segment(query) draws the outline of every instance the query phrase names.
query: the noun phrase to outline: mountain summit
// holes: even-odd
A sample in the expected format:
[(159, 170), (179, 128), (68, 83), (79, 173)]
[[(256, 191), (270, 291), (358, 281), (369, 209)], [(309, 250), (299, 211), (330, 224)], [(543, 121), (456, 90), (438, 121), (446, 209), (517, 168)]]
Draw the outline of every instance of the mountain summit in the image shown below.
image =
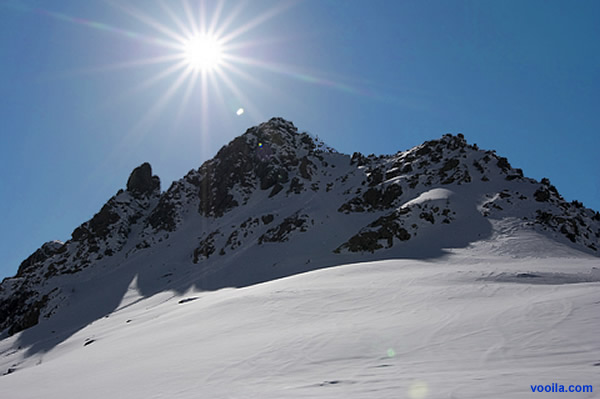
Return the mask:
[[(230, 142), (212, 158), (161, 193), (160, 181), (147, 162), (133, 170), (124, 190), (119, 190), (91, 219), (75, 229), (70, 240), (48, 242), (22, 262), (15, 277), (5, 279), (0, 286), (0, 329), (6, 337), (44, 321), (49, 331), (68, 324), (70, 333), (114, 311), (132, 286), (145, 297), (166, 290), (182, 293), (191, 288), (206, 290), (242, 286), (343, 263), (390, 258), (437, 258), (452, 250), (496, 239), (496, 251), (516, 256), (532, 254), (536, 249), (534, 242), (508, 243), (514, 231), (528, 231), (531, 237), (546, 237), (565, 250), (600, 255), (600, 214), (576, 202), (566, 202), (546, 178), (540, 182), (524, 176), (522, 170), (513, 168), (507, 159), (467, 143), (463, 135), (447, 135), (394, 155), (342, 155), (280, 117), (251, 128)], [(22, 334), (23, 345), (27, 345), (28, 334)], [(57, 336), (52, 346), (67, 338)]]

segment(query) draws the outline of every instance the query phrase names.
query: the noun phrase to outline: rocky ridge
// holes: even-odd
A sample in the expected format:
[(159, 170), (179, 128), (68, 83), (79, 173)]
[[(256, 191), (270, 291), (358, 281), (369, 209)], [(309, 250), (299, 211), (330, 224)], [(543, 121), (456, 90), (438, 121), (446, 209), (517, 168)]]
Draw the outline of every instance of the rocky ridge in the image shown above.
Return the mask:
[[(540, 182), (526, 177), (505, 158), (467, 143), (462, 135), (447, 135), (393, 155), (339, 154), (307, 133), (300, 133), (292, 123), (279, 117), (251, 128), (222, 148), (215, 156), (161, 193), (160, 182), (147, 163), (134, 169), (125, 187), (108, 201), (96, 215), (73, 231), (71, 239), (64, 243), (56, 241), (45, 244), (22, 263), (15, 277), (5, 279), (0, 286), (0, 329), (5, 334), (14, 334), (52, 316), (72, 299), (67, 287), (83, 275), (90, 279), (106, 270), (118, 270), (126, 262), (150, 263), (157, 253), (163, 255), (165, 274), (175, 285), (177, 272), (199, 288), (243, 285), (334, 264), (340, 256), (347, 262), (375, 257), (409, 257), (415, 248), (466, 246), (479, 239), (488, 239), (498, 232), (496, 221), (512, 219), (518, 227), (544, 234), (561, 243), (596, 256), (600, 254), (600, 213), (584, 207), (580, 202), (566, 202), (546, 178)], [(182, 288), (157, 280), (166, 289)], [(240, 259), (253, 259), (252, 267)]]

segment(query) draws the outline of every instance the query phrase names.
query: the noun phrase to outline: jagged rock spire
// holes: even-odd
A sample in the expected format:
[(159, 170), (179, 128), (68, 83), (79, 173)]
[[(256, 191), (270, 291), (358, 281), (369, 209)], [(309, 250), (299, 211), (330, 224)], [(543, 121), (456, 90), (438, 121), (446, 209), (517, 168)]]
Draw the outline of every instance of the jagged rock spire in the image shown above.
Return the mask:
[(134, 169), (130, 175), (127, 182), (127, 191), (135, 196), (152, 194), (156, 190), (160, 190), (160, 180), (158, 176), (152, 176), (152, 169), (150, 164), (146, 162)]

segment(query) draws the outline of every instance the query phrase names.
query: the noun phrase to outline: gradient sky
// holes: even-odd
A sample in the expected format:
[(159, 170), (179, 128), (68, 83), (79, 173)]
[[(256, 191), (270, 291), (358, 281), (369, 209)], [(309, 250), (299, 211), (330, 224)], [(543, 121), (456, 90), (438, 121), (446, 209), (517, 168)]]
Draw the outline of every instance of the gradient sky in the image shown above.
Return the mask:
[[(600, 211), (600, 1), (453, 1), (351, 0), (257, 1), (162, 1), (0, 0), (0, 278), (14, 274), (20, 262), (48, 239), (68, 240), (74, 228), (91, 217), (119, 189), (124, 187), (131, 169), (148, 160), (161, 179), (163, 189), (216, 153), (218, 149), (250, 127), (277, 115), (293, 121), (299, 129), (316, 135), (341, 152), (394, 153), (448, 133), (463, 133), (469, 142), (486, 149), (494, 149), (531, 178), (548, 177), (568, 201), (576, 199)], [(215, 26), (232, 37), (229, 43), (230, 67), (204, 81), (192, 79), (164, 58), (179, 53), (167, 45), (174, 42), (172, 31), (182, 36), (193, 25), (209, 24), (220, 9)], [(240, 116), (235, 113), (241, 106), (246, 112)]]

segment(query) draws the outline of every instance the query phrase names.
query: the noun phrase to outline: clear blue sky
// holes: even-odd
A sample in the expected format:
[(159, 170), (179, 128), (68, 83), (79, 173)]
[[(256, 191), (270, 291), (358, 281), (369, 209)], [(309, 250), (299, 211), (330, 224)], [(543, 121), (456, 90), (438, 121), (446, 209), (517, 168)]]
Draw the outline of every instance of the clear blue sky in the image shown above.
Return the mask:
[[(600, 211), (600, 1), (470, 1), (334, 0), (218, 2), (181, 1), (155, 1), (0, 0), (0, 277), (14, 274), (20, 262), (44, 242), (53, 239), (67, 240), (74, 228), (97, 212), (105, 201), (125, 184), (131, 169), (148, 160), (165, 188), (215, 154), (218, 149), (247, 128), (273, 116), (283, 116), (343, 152), (396, 153), (448, 132), (461, 133), (482, 148), (495, 149), (532, 178), (548, 177), (568, 200), (579, 199), (587, 206)], [(222, 28), (221, 38), (227, 38), (222, 72), (207, 71), (208, 79), (194, 81), (176, 66), (182, 51), (170, 47), (195, 26), (209, 26), (217, 13), (215, 28)]]

